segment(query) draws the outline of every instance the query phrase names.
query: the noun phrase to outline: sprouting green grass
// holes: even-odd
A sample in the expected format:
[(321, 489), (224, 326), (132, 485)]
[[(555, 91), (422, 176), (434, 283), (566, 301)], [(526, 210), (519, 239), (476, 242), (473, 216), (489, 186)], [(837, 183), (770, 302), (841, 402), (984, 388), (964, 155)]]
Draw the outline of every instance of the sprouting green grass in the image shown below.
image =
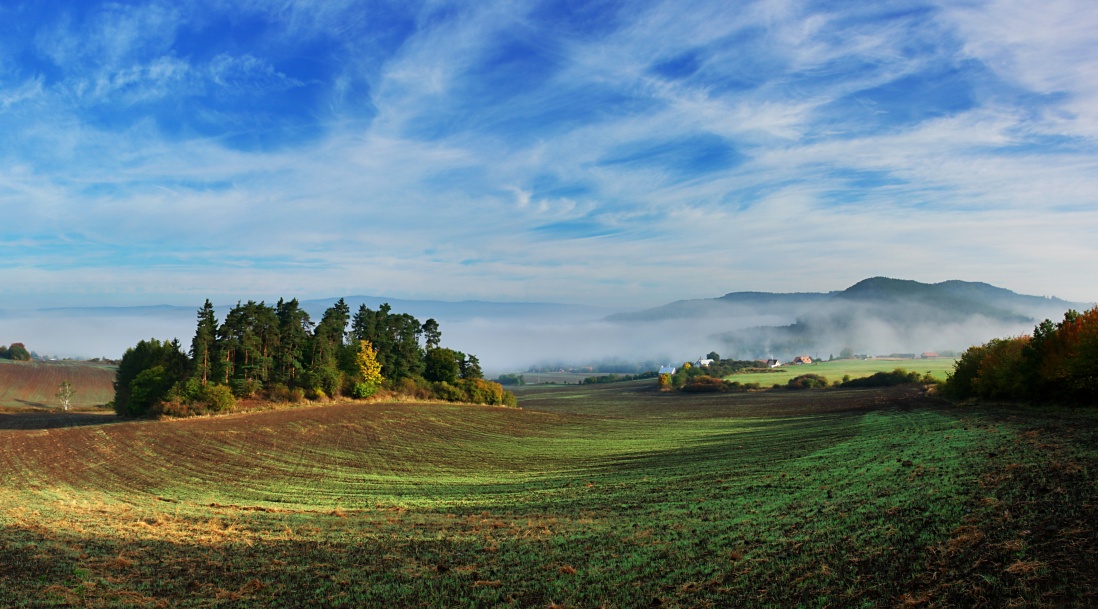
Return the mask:
[(1085, 412), (967, 409), (936, 402), (907, 389), (690, 396), (652, 393), (643, 382), (612, 386), (532, 388), (520, 392), (524, 410), (432, 404), (380, 404), (303, 409), (201, 420), (139, 423), (51, 431), (1, 431), (0, 466), (8, 474), (0, 493), (0, 606), (211, 606), (702, 607), (869, 607), (902, 605), (1083, 606), (1095, 598), (1098, 414)]
[(870, 376), (878, 372), (890, 372), (898, 368), (921, 374), (928, 374), (941, 381), (945, 381), (947, 373), (952, 372), (956, 360), (951, 358), (933, 358), (931, 359), (886, 359), (818, 361), (807, 365), (786, 365), (766, 371), (748, 371), (724, 377), (728, 380), (744, 383), (756, 382), (767, 388), (775, 383), (784, 385), (792, 378), (799, 375), (811, 373), (823, 376), (831, 382), (841, 381), (846, 375), (853, 379)]

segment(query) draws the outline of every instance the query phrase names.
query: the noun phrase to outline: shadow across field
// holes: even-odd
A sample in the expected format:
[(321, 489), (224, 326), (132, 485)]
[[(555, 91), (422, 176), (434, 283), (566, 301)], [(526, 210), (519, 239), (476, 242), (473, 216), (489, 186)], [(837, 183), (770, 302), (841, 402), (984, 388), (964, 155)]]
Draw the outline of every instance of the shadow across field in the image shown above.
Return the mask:
[(39, 430), (111, 424), (123, 421), (115, 413), (73, 412), (67, 412), (57, 411), (53, 412), (33, 411), (26, 412), (0, 412), (0, 430)]

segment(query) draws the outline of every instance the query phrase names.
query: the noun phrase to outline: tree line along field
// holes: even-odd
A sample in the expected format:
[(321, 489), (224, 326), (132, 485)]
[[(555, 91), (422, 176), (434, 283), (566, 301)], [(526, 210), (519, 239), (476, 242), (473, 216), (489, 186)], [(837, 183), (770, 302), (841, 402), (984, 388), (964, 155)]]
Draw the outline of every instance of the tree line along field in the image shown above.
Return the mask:
[(260, 607), (343, 606), (664, 607), (1093, 606), (1098, 600), (1098, 510), (1096, 506), (1098, 415), (1089, 411), (959, 408), (930, 398), (919, 387), (735, 394), (662, 394), (645, 381), (607, 385), (521, 388), (521, 409), (433, 403), (354, 403), (179, 420), (122, 422), (57, 429), (0, 429), (0, 607)]
[(21, 362), (0, 359), (0, 408), (61, 408), (56, 395), (60, 384), (67, 379), (74, 385), (75, 393), (69, 408), (76, 409), (104, 406), (114, 395), (113, 383), (115, 376), (115, 367), (107, 365), (75, 361), (43, 361)]
[(867, 377), (879, 372), (890, 372), (898, 368), (921, 374), (929, 374), (936, 379), (944, 381), (948, 373), (952, 372), (956, 358), (904, 359), (875, 358), (866, 360), (858, 359), (847, 359), (827, 361), (820, 360), (811, 364), (793, 365), (784, 365), (778, 368), (761, 371), (747, 371), (725, 377), (726, 380), (748, 383), (757, 382), (763, 387), (769, 387), (775, 383), (784, 385), (791, 379), (802, 374), (818, 374), (826, 378), (830, 382), (841, 381), (846, 375), (853, 379)]

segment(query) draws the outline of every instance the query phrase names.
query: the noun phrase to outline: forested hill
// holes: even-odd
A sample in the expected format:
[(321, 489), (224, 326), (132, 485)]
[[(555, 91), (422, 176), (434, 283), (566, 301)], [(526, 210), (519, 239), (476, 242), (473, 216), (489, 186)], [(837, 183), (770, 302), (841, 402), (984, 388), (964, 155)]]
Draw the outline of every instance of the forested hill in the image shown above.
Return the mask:
[(972, 314), (1005, 321), (1028, 321), (1058, 316), (1070, 308), (1086, 308), (1089, 303), (1075, 303), (1056, 298), (1024, 295), (985, 283), (951, 280), (933, 284), (874, 276), (859, 282), (843, 290), (824, 293), (804, 292), (794, 293), (732, 292), (716, 298), (677, 301), (658, 307), (635, 312), (621, 313), (607, 317), (608, 322), (645, 322), (669, 320), (769, 315), (797, 318), (819, 310), (820, 306), (849, 304), (894, 306), (901, 305), (919, 305), (921, 317), (956, 320)]
[(1088, 303), (1073, 303), (1058, 298), (1024, 295), (985, 283), (954, 280), (933, 284), (926, 284), (915, 281), (877, 277), (864, 280), (836, 294), (834, 298), (860, 302), (909, 303), (920, 303), (970, 314), (978, 313), (990, 317), (1022, 316), (1031, 320), (1046, 311), (1061, 312), (1069, 308), (1085, 307)]

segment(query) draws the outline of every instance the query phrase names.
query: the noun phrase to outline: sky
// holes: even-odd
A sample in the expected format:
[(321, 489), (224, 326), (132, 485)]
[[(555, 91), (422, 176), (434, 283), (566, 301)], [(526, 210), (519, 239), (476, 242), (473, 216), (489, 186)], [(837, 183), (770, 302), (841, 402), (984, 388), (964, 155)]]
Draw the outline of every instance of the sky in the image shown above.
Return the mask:
[(983, 281), (1023, 293), (1092, 302), (1098, 291), (1098, 3), (1093, 0), (897, 2), (707, 1), (292, 1), (96, 2), (0, 2), (0, 309), (202, 303), (369, 294), (405, 298), (575, 303), (625, 309), (744, 291), (837, 291), (868, 277)]

